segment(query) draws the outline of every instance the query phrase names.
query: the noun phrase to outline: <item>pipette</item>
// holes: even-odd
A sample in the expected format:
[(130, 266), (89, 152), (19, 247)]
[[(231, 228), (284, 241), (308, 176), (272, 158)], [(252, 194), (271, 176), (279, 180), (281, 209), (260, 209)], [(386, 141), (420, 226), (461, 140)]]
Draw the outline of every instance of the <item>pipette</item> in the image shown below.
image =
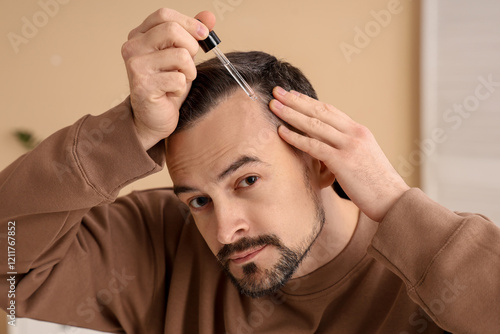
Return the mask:
[(212, 30), (206, 39), (198, 42), (205, 53), (212, 50), (225, 67), (235, 80), (245, 92), (252, 100), (257, 100), (257, 96), (253, 90), (250, 86), (244, 79), (234, 66), (217, 46), (221, 41), (213, 30)]

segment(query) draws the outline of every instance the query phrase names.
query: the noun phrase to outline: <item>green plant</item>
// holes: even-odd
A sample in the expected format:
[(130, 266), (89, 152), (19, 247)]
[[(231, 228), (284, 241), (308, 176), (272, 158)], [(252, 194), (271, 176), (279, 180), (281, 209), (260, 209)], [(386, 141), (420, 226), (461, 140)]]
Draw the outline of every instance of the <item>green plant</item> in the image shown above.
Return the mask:
[(24, 130), (16, 130), (15, 132), (14, 130), (14, 135), (18, 140), (26, 149), (31, 150), (37, 146), (41, 141), (42, 140), (37, 139), (30, 131)]

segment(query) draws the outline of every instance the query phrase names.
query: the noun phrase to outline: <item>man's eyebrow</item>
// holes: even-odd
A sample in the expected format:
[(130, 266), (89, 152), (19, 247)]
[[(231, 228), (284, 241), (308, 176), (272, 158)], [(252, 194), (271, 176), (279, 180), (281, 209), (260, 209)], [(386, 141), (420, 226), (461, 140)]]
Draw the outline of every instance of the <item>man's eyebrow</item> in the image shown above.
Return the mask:
[[(229, 166), (221, 173), (217, 176), (217, 182), (221, 182), (225, 178), (229, 176), (240, 168), (246, 165), (255, 163), (264, 164), (268, 165), (257, 157), (244, 155), (240, 157)], [(199, 190), (195, 188), (187, 186), (178, 186), (174, 185), (173, 188), (174, 193), (178, 196), (182, 193), (199, 192)]]
[(218, 182), (222, 181), (225, 178), (229, 176), (240, 168), (248, 164), (259, 163), (265, 163), (258, 158), (257, 157), (244, 155), (239, 158), (235, 161), (218, 176), (217, 179)]
[(178, 196), (180, 195), (178, 194), (190, 192), (194, 192), (199, 191), (196, 189), (191, 187), (183, 186), (175, 186), (174, 184), (173, 188), (174, 194)]

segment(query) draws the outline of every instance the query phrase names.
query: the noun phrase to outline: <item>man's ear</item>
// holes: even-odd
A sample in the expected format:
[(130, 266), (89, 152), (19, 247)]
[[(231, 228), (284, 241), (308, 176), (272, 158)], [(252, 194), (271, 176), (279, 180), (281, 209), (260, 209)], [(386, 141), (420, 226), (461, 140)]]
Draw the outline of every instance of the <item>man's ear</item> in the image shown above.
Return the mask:
[(315, 159), (314, 159), (313, 163), (314, 167), (315, 176), (317, 179), (318, 184), (321, 189), (323, 189), (332, 186), (335, 180), (335, 176), (323, 162), (319, 160)]

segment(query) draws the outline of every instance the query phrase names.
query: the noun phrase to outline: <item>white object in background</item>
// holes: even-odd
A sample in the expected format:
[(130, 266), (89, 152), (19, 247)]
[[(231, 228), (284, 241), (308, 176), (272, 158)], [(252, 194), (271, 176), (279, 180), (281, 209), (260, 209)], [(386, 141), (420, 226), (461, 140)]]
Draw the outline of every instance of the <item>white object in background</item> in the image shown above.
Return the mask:
[(8, 334), (102, 334), (106, 332), (96, 331), (80, 328), (62, 325), (48, 322), (22, 318), (18, 318), (16, 321), (16, 326), (8, 326)]
[[(420, 162), (415, 158), (415, 163), (422, 163), (421, 169), (422, 175), (421, 180), (423, 190), (433, 199), (451, 210), (481, 213), (500, 225), (500, 42), (500, 2), (492, 0), (424, 0), (422, 4), (421, 81), (421, 119)], [(439, 140), (433, 139), (434, 133), (440, 133)]]

